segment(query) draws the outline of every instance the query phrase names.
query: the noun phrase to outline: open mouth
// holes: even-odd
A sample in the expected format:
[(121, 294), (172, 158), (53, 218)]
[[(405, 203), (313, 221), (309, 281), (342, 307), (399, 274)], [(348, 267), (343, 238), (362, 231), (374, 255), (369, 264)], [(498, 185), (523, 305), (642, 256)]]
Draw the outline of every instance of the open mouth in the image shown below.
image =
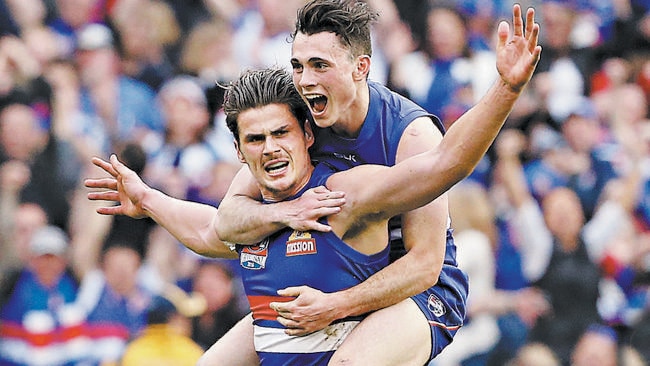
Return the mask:
[(321, 113), (325, 110), (328, 101), (326, 96), (320, 95), (307, 95), (306, 98), (311, 109), (313, 113), (317, 114)]
[(282, 170), (288, 166), (288, 162), (276, 162), (265, 166), (265, 171), (272, 174), (278, 172)]

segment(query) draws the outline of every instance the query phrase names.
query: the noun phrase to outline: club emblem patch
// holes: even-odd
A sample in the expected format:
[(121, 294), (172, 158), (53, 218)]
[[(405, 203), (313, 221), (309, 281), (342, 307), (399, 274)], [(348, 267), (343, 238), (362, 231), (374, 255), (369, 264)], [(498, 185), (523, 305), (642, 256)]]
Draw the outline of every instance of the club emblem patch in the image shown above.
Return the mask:
[(246, 269), (257, 270), (265, 268), (266, 261), (268, 256), (268, 249), (269, 241), (270, 240), (266, 239), (257, 245), (251, 246), (245, 246), (242, 250), (240, 254), (240, 265)]
[(436, 296), (432, 294), (431, 294), (428, 299), (428, 308), (436, 317), (440, 317), (446, 313), (446, 309), (445, 306), (441, 300)]
[(316, 242), (309, 232), (294, 231), (289, 237), (286, 243), (286, 256), (291, 256), (313, 254), (317, 253), (316, 246)]

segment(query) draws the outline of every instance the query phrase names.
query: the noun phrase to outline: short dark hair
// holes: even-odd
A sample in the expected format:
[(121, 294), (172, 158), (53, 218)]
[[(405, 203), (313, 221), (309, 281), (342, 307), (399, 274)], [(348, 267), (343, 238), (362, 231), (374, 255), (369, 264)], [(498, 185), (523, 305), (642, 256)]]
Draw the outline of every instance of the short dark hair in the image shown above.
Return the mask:
[(323, 32), (331, 32), (337, 35), (342, 44), (349, 47), (353, 57), (364, 55), (372, 56), (371, 33), (371, 25), (379, 19), (379, 14), (371, 9), (367, 3), (357, 0), (312, 0), (298, 10), (296, 23), (291, 39), (295, 39), (297, 33), (311, 35)]
[(243, 71), (239, 78), (227, 85), (224, 98), (223, 109), (226, 116), (226, 124), (239, 143), (238, 118), (241, 112), (251, 109), (266, 106), (272, 104), (278, 104), (287, 105), (293, 115), (300, 123), (301, 128), (304, 128), (304, 122), (311, 121), (312, 117), (308, 107), (294, 86), (291, 75), (287, 70), (278, 66), (268, 68)]
[(178, 313), (178, 310), (174, 304), (169, 300), (162, 296), (158, 295), (152, 298), (150, 303), (146, 311), (146, 318), (147, 324), (163, 324), (168, 323), (172, 316)]

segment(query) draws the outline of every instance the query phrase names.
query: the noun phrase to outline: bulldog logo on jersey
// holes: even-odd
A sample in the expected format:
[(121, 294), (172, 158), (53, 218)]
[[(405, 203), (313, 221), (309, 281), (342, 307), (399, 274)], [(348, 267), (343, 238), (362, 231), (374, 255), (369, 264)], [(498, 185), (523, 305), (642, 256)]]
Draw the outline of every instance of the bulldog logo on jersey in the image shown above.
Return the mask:
[(428, 299), (428, 308), (436, 317), (440, 317), (446, 313), (446, 309), (445, 306), (441, 300), (436, 296), (432, 294), (431, 294)]
[(294, 230), (292, 234), (289, 237), (286, 243), (286, 256), (291, 256), (313, 254), (317, 253), (316, 246), (316, 242), (309, 232), (305, 232), (299, 231)]
[(243, 268), (248, 269), (255, 270), (264, 269), (268, 255), (268, 248), (269, 242), (268, 238), (256, 245), (252, 246), (245, 246), (242, 250), (240, 256), (240, 264)]

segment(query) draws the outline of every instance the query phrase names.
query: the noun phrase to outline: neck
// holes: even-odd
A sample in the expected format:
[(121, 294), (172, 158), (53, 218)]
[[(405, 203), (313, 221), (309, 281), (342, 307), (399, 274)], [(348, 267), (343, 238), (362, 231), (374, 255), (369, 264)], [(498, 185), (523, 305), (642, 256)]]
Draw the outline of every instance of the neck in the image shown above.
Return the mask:
[(353, 100), (349, 105), (345, 107), (345, 112), (340, 115), (339, 120), (331, 127), (335, 133), (341, 136), (346, 137), (354, 138), (358, 136), (368, 113), (369, 105), (369, 87), (367, 81), (363, 81), (358, 83), (355, 96)]

